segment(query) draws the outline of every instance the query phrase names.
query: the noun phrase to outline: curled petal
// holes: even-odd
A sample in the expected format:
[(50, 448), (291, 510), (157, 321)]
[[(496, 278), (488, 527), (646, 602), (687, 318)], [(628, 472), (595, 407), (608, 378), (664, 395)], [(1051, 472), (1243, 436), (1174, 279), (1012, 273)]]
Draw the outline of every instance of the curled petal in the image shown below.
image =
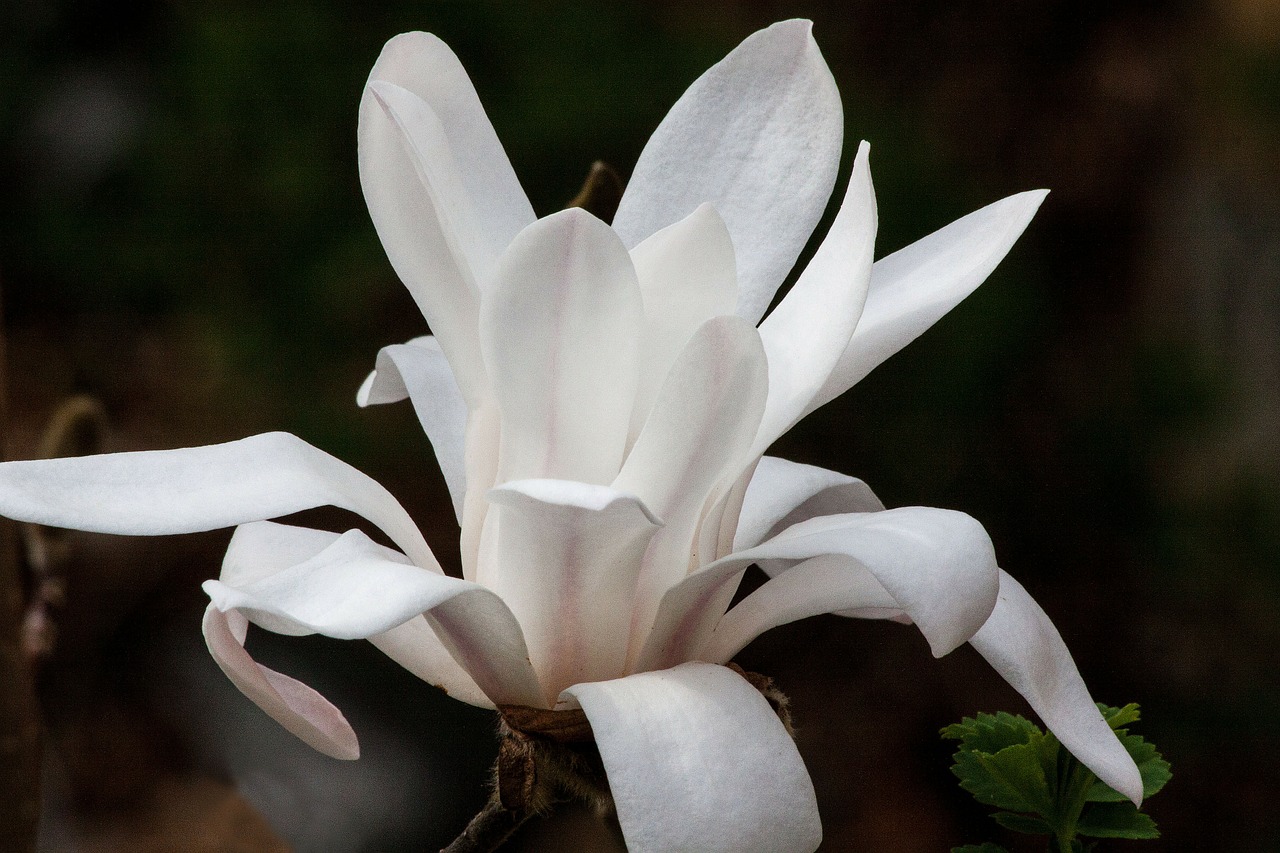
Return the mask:
[(16, 520), (89, 531), (128, 535), (161, 535), (212, 530), (329, 505), (355, 512), (377, 525), (419, 565), (435, 572), (443, 572), (411, 518), (387, 490), (359, 471), (288, 433), (268, 433), (222, 444), (173, 450), (119, 453), (51, 460), (10, 462), (0, 465), (0, 514)]
[(865, 141), (859, 146), (845, 197), (832, 227), (792, 288), (759, 327), (769, 364), (769, 400), (753, 450), (762, 453), (801, 418), (838, 364), (855, 331), (866, 300), (870, 280), (877, 223), (876, 202), (869, 169), (869, 146)]
[(363, 387), (357, 401), (362, 405), (392, 401), (409, 397), (420, 422), (431, 443), (451, 496), (456, 515), (460, 521), (466, 491), (465, 444), (468, 408), (444, 353), (433, 337), (426, 337), (410, 343), (385, 347), (379, 352), (375, 371)]
[(1046, 614), (1018, 582), (1002, 570), (996, 606), (990, 617), (969, 642), (1026, 700), (1067, 749), (1107, 784), (1140, 806), (1143, 795), (1143, 782), (1134, 761), (1117, 739), (1095, 704), (1062, 638)]
[(935, 656), (942, 656), (970, 638), (983, 625), (994, 606), (999, 582), (991, 541), (979, 523), (961, 512), (921, 507), (907, 507), (879, 512), (823, 517), (798, 524), (762, 544), (719, 560), (669, 590), (662, 602), (650, 640), (640, 661), (643, 669), (698, 657), (723, 613), (718, 611), (724, 586), (735, 584), (747, 566), (761, 560), (801, 561), (825, 554), (847, 559), (851, 570), (866, 570), (891, 595), (896, 605), (921, 629)]
[(908, 343), (915, 339), (977, 288), (998, 265), (1027, 226), (1048, 192), (1043, 189), (1016, 194), (983, 208), (876, 262), (872, 269), (869, 292), (857, 329), (822, 390), (805, 409), (806, 414), (843, 393)]
[(502, 417), (498, 482), (520, 479), (547, 478), (603, 484), (611, 482), (622, 465), (635, 390), (638, 338), (643, 309), (636, 274), (626, 251), (610, 227), (583, 210), (572, 208), (538, 221), (518, 235), (500, 261), (492, 287), (485, 295), (480, 324), (481, 342)]
[(386, 550), (358, 531), (348, 531), (321, 552), (301, 563), (233, 585), (224, 580), (205, 582), (204, 589), (220, 611), (238, 610), (254, 622), (271, 625), (282, 619), (299, 629), (341, 639), (367, 639), (381, 634), (424, 614), (453, 656), (494, 703), (537, 705), (542, 700), (537, 680), (529, 663), (520, 627), (502, 601), (489, 590), (466, 581), (431, 572), (386, 555)]
[(821, 216), (834, 185), (842, 146), (843, 118), (837, 87), (811, 34), (811, 22), (792, 19), (757, 32), (695, 81), (658, 126), (639, 158), (612, 224), (629, 247), (683, 218), (704, 202), (714, 204), (727, 225), (736, 251), (739, 285), (738, 315), (754, 324), (759, 321)]
[(827, 515), (881, 511), (885, 507), (863, 481), (829, 470), (765, 455), (760, 461), (747, 489), (733, 544), (734, 551), (750, 548), (793, 525), (811, 518)]
[(793, 742), (765, 698), (738, 675), (724, 667), (691, 662), (669, 670), (637, 674), (617, 680), (575, 685), (563, 695), (578, 702), (588, 718), (602, 757), (629, 852), (698, 851), (702, 853), (809, 853), (821, 842), (821, 827), (812, 783)]
[(294, 679), (257, 664), (243, 647), (248, 621), (236, 612), (224, 613), (211, 603), (206, 610), (203, 622), (203, 632), (209, 649), (216, 663), (239, 690), (287, 730), (315, 749), (334, 758), (352, 760), (359, 757), (358, 740), (350, 725), (340, 711), (317, 692)]
[(534, 480), (506, 484), (491, 491), (495, 528), (492, 546), (484, 551), (494, 565), (480, 567), (486, 584), (509, 603), (524, 630), (532, 660), (551, 702), (563, 687), (580, 681), (612, 678), (623, 673), (637, 576), (646, 546), (660, 524), (639, 499), (607, 487), (566, 481)]

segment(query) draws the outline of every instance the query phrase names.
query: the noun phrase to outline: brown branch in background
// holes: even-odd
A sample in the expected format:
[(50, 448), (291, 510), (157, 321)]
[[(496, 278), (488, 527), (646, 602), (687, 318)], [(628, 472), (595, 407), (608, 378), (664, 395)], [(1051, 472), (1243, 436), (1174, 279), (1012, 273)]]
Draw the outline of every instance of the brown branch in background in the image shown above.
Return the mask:
[(611, 223), (621, 200), (625, 184), (617, 171), (602, 161), (594, 161), (584, 184), (577, 195), (566, 207), (580, 207), (607, 223)]
[[(22, 853), (34, 850), (40, 809), (41, 731), (33, 674), (24, 646), (23, 629), (27, 597), (14, 522), (0, 518), (0, 850)], [(8, 397), (3, 316), (0, 312), (0, 459), (3, 459), (9, 437)]]

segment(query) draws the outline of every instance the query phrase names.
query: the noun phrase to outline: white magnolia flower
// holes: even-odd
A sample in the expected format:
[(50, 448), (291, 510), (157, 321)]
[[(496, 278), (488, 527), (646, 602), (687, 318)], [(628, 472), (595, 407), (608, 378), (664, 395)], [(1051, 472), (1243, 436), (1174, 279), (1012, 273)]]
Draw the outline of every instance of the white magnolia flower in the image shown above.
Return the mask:
[[(278, 633), (367, 639), (415, 674), (476, 706), (582, 707), (594, 731), (628, 845), (633, 850), (813, 851), (821, 835), (813, 789), (795, 746), (765, 698), (724, 664), (762, 631), (827, 611), (915, 623), (939, 657), (968, 641), (1020, 692), (1067, 747), (1105, 781), (1137, 802), (1142, 794), (1138, 771), (1096, 709), (1056, 629), (1019, 584), (998, 568), (984, 528), (963, 513), (917, 506), (886, 510), (862, 481), (762, 455), (793, 424), (855, 383), (971, 293), (1003, 257), (1045, 196), (1031, 191), (994, 203), (873, 264), (876, 211), (864, 142), (833, 227), (789, 294), (759, 322), (822, 213), (837, 176), (843, 122), (837, 89), (805, 21), (787, 21), (755, 34), (690, 86), (645, 147), (611, 227), (579, 209), (536, 219), (462, 66), (440, 39), (416, 32), (392, 38), (374, 67), (360, 108), (359, 155), (365, 197), (388, 256), (435, 334), (383, 350), (359, 397), (362, 405), (410, 398), (439, 457), (462, 529), (462, 579), (446, 575), (407, 512), (376, 482), (294, 436), (275, 433), (210, 447), (0, 465), (0, 513), (24, 521), (122, 534), (171, 534), (237, 525), (203, 623), (209, 649), (236, 686), (290, 731), (329, 756), (356, 758), (357, 738), (340, 712), (308, 686), (254, 663), (243, 647), (248, 622)], [(326, 503), (355, 512), (384, 531), (396, 550), (353, 530), (341, 535), (265, 521)], [(729, 610), (741, 573), (754, 562), (773, 578)]]

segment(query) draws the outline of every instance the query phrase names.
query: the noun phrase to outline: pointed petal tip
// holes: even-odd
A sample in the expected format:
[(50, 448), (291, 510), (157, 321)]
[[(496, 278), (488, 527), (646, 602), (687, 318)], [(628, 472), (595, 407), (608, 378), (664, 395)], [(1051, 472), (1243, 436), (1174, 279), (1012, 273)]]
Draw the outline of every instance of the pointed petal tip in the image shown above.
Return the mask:
[(372, 389), (377, 378), (377, 370), (370, 372), (356, 392), (356, 402), (358, 407), (365, 408), (369, 406)]

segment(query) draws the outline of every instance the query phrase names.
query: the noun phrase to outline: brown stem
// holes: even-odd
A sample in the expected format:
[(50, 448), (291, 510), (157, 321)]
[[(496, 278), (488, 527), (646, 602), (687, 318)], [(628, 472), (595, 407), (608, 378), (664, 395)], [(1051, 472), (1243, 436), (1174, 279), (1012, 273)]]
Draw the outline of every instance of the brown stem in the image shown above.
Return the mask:
[(526, 809), (512, 809), (503, 805), (496, 791), (485, 806), (470, 822), (463, 832), (448, 846), (442, 849), (441, 853), (491, 853), (496, 850), (512, 836), (518, 828), (533, 816), (533, 812)]

